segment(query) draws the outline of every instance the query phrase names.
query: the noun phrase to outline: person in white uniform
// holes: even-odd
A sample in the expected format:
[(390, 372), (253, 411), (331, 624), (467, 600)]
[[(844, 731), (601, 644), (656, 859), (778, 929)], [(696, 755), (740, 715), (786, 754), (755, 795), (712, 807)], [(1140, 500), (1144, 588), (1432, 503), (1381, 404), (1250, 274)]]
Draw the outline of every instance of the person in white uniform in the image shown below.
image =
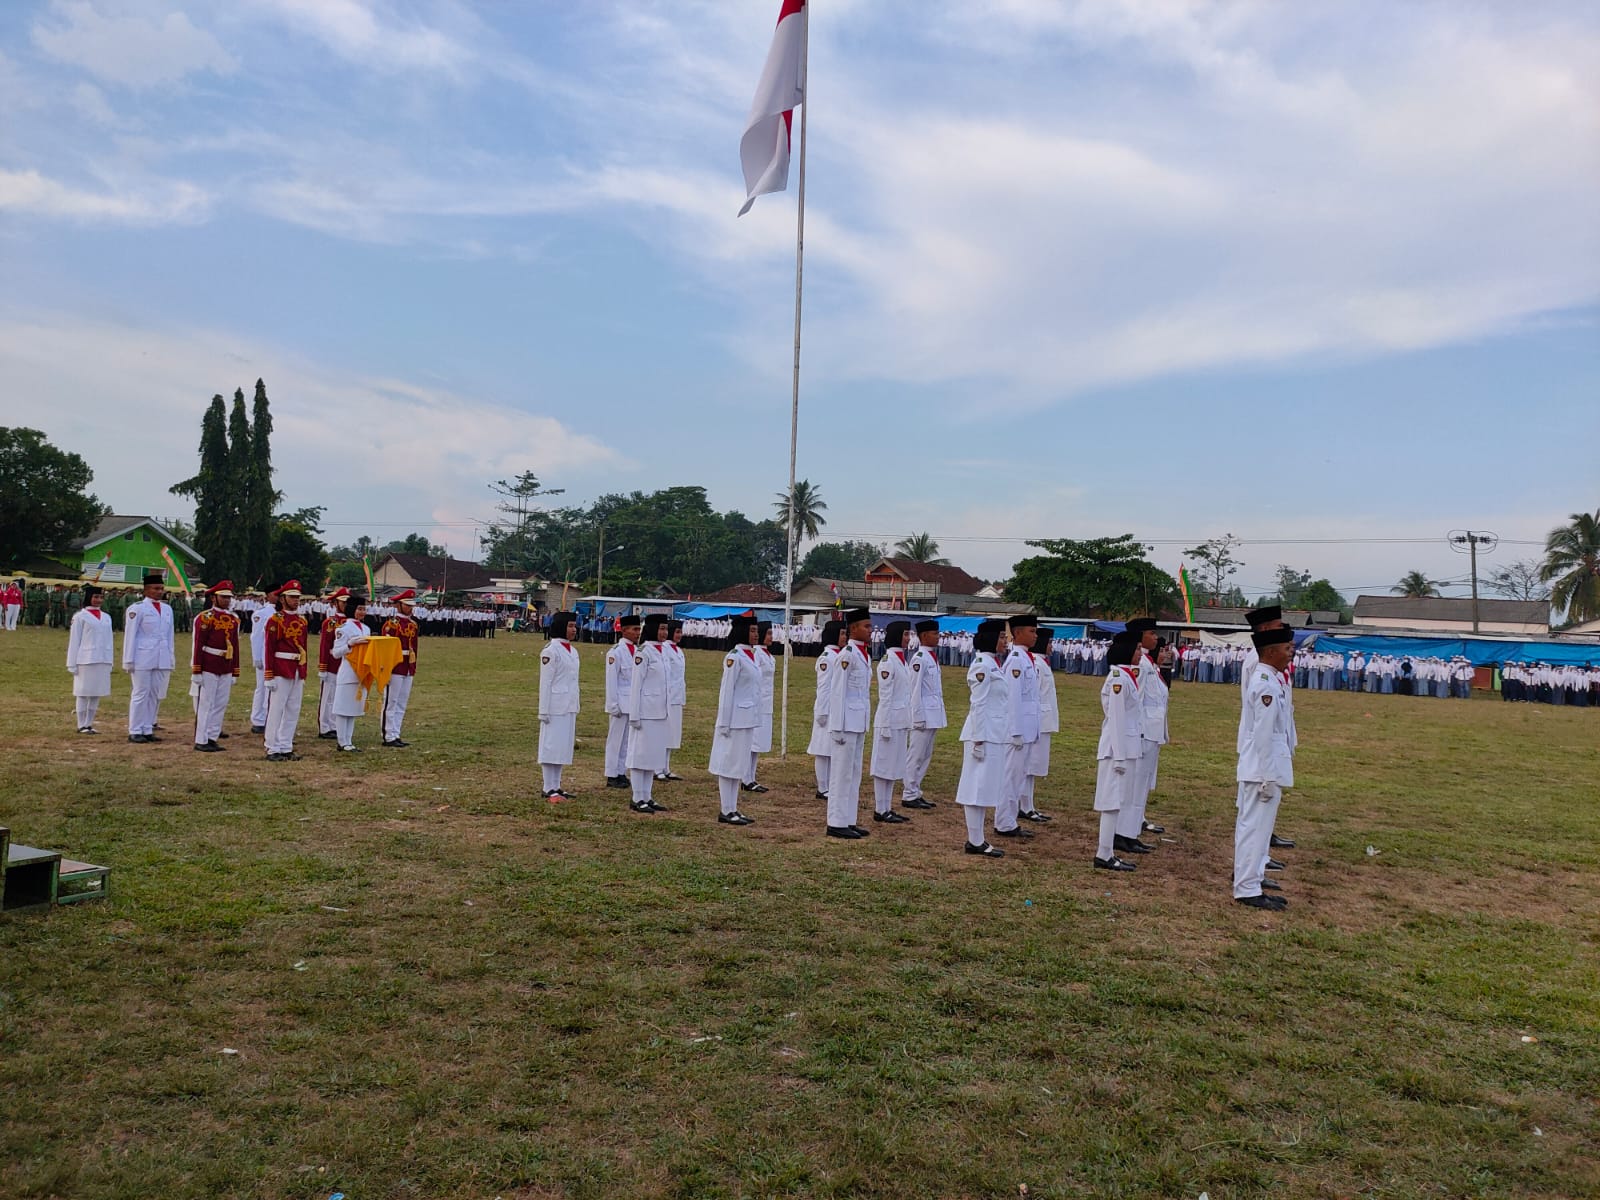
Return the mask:
[(751, 637), (757, 663), (761, 670), (761, 696), (758, 702), (758, 726), (752, 742), (752, 750), (748, 772), (742, 784), (742, 790), (753, 793), (765, 793), (770, 789), (757, 782), (756, 775), (760, 755), (770, 753), (772, 749), (773, 721), (773, 708), (775, 692), (776, 660), (770, 649), (772, 642), (772, 626), (770, 622), (760, 621), (754, 625)]
[(268, 698), (267, 673), (265, 658), (265, 632), (267, 623), (276, 611), (277, 590), (266, 592), (264, 600), (255, 607), (251, 615), (250, 643), (255, 681), (250, 714), (251, 733), (265, 733), (267, 720)]
[(1051, 755), (1051, 737), (1059, 731), (1059, 705), (1050, 653), (1053, 631), (1042, 627), (1037, 630), (1034, 646), (1030, 651), (1038, 677), (1039, 711), (1039, 737), (1032, 745), (1026, 762), (1024, 784), (1020, 797), (1020, 819), (1036, 823), (1047, 823), (1053, 818), (1038, 810), (1035, 803), (1036, 782), (1048, 775)]
[(964, 757), (955, 800), (963, 809), (966, 826), (965, 853), (995, 858), (1004, 857), (1004, 851), (991, 845), (985, 837), (986, 810), (998, 808), (1007, 787), (1005, 752), (1009, 745), (1010, 712), (1009, 691), (997, 656), (1006, 626), (1001, 620), (983, 620), (973, 637), (973, 655), (965, 676), (969, 692), (969, 710), (960, 733)]
[(1150, 618), (1137, 618), (1126, 623), (1126, 632), (1136, 640), (1135, 659), (1125, 670), (1136, 677), (1142, 710), (1141, 731), (1141, 754), (1138, 767), (1138, 779), (1130, 794), (1130, 802), (1120, 811), (1113, 848), (1121, 854), (1141, 854), (1153, 852), (1154, 845), (1143, 842), (1140, 836), (1149, 827), (1144, 818), (1149, 793), (1154, 787), (1160, 746), (1167, 741), (1168, 693), (1157, 666), (1149, 653), (1156, 641), (1156, 622)]
[(124, 615), (123, 669), (132, 679), (129, 715), (129, 742), (150, 743), (161, 741), (153, 731), (158, 718), (160, 701), (166, 692), (168, 680), (175, 664), (175, 631), (172, 607), (163, 601), (165, 589), (163, 575), (151, 571), (144, 576), (144, 594), (141, 600), (128, 607)]
[(932, 810), (936, 805), (924, 797), (922, 785), (930, 765), (938, 731), (948, 725), (943, 695), (943, 684), (939, 657), (940, 635), (936, 619), (916, 622), (914, 630), (918, 642), (910, 659), (913, 685), (911, 703), (912, 728), (909, 735), (906, 767), (901, 807), (916, 810)]
[(723, 662), (709, 767), (710, 772), (717, 777), (719, 790), (719, 823), (740, 826), (752, 824), (754, 820), (738, 810), (738, 799), (759, 719), (758, 709), (761, 689), (761, 671), (749, 638), (755, 622), (742, 616), (733, 619)]
[(644, 617), (642, 639), (635, 649), (627, 706), (630, 725), (626, 764), (632, 791), (631, 811), (647, 814), (666, 811), (666, 807), (653, 802), (652, 789), (657, 773), (665, 769), (669, 736), (670, 701), (669, 669), (664, 648), (669, 618), (661, 613)]
[(104, 588), (96, 582), (84, 587), (83, 606), (74, 615), (70, 624), (66, 666), (72, 675), (77, 729), (80, 735), (98, 734), (94, 725), (100, 701), (110, 694), (114, 655), (112, 618), (103, 610)]
[(573, 761), (579, 705), (580, 660), (573, 640), (578, 619), (574, 612), (564, 611), (553, 615), (549, 624), (549, 642), (540, 659), (538, 714), (539, 728), (537, 757), (542, 773), (542, 797), (553, 803), (574, 798), (562, 785), (563, 768)]
[(656, 774), (657, 781), (679, 781), (683, 778), (671, 770), (671, 756), (674, 751), (681, 749), (683, 716), (687, 698), (686, 683), (686, 657), (680, 645), (684, 636), (684, 622), (674, 620), (669, 623), (667, 640), (662, 644), (668, 670), (668, 687), (669, 721), (666, 759), (664, 769)]
[(364, 702), (361, 695), (360, 680), (346, 658), (353, 647), (370, 639), (370, 631), (364, 620), (366, 613), (366, 597), (353, 593), (345, 602), (345, 619), (336, 632), (332, 655), (339, 663), (335, 684), (334, 714), (339, 751), (347, 753), (360, 752), (353, 742), (356, 719), (364, 714)]
[(816, 782), (816, 799), (827, 800), (830, 778), (832, 743), (827, 727), (829, 719), (830, 685), (839, 673), (834, 669), (840, 650), (846, 640), (846, 627), (841, 620), (828, 620), (822, 630), (821, 642), (822, 648), (815, 665), (816, 689), (813, 710), (813, 724), (806, 753), (813, 757)]
[(1283, 789), (1293, 785), (1293, 748), (1287, 688), (1282, 674), (1292, 661), (1293, 630), (1281, 628), (1251, 634), (1259, 661), (1250, 671), (1243, 694), (1240, 748), (1236, 775), (1238, 787), (1233, 895), (1238, 904), (1278, 912), (1288, 906), (1284, 897), (1263, 893), (1263, 865)]
[(1139, 783), (1139, 764), (1143, 755), (1142, 736), (1143, 710), (1139, 692), (1140, 678), (1132, 666), (1137, 650), (1137, 636), (1123, 632), (1114, 636), (1106, 652), (1107, 671), (1100, 693), (1103, 721), (1097, 752), (1097, 773), (1094, 808), (1099, 814), (1099, 834), (1093, 867), (1116, 871), (1133, 871), (1135, 866), (1115, 854), (1115, 842), (1118, 814), (1131, 803)]
[(833, 669), (839, 672), (829, 688), (828, 728), (831, 748), (826, 836), (858, 840), (870, 835), (857, 824), (864, 743), (871, 716), (870, 683), (872, 668), (869, 645), (872, 629), (869, 609), (859, 608), (845, 612), (847, 643), (838, 654)]
[(606, 787), (624, 789), (630, 787), (626, 766), (630, 728), (627, 706), (632, 688), (632, 675), (640, 618), (633, 613), (620, 617), (620, 634), (606, 656), (604, 712), (608, 715), (608, 730), (605, 753)]
[(878, 701), (874, 716), (869, 770), (874, 790), (874, 822), (887, 824), (908, 823), (911, 819), (892, 810), (895, 784), (905, 779), (915, 679), (906, 650), (910, 622), (897, 619), (885, 628), (884, 652), (876, 668)]
[(1018, 824), (1022, 797), (1027, 785), (1027, 767), (1040, 733), (1040, 710), (1038, 671), (1031, 652), (1037, 633), (1037, 617), (1023, 614), (1010, 618), (1011, 647), (1001, 665), (1009, 695), (1009, 732), (1006, 753), (1007, 788), (995, 812), (994, 835), (1017, 840), (1031, 838), (1034, 834)]

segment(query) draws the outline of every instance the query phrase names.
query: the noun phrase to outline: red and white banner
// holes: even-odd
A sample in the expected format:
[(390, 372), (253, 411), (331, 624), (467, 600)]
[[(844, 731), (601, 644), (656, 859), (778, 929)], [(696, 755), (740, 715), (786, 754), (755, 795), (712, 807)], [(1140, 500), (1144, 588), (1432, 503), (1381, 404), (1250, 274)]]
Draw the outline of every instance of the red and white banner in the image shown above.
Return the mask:
[(793, 110), (804, 101), (807, 0), (782, 0), (777, 26), (740, 145), (740, 156), (748, 195), (739, 215), (749, 211), (757, 196), (787, 189)]

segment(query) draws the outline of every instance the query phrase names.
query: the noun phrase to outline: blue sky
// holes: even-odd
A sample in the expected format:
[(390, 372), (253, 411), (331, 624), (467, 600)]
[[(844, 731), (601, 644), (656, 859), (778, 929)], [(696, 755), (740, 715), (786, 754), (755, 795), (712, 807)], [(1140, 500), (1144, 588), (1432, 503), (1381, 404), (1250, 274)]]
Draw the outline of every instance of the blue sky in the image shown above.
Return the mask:
[[(1548, 528), (1600, 498), (1600, 14), (1588, 3), (1219, 2), (814, 0), (801, 469), (829, 501), (827, 534), (887, 540), (926, 529), (975, 574), (1003, 578), (1026, 538), (1136, 533), (1175, 571), (1182, 547), (1221, 533), (1299, 543), (1245, 545), (1240, 583), (1263, 591), (1280, 561), (1330, 577), (1344, 591), (1381, 590), (1411, 567), (1454, 580), (1465, 567), (1441, 540), (1451, 528), (1489, 528), (1506, 539), (1496, 559), (1531, 556)], [(191, 472), (204, 402), (264, 376), (274, 403), (278, 478), (288, 504), (327, 504), (332, 539), (424, 529), (465, 557), (493, 506), (486, 482), (529, 468), (579, 502), (604, 491), (703, 483), (715, 505), (764, 516), (786, 476), (795, 197), (766, 196), (741, 220), (737, 144), (777, 11), (776, 0), (471, 4), (448, 0), (18, 0), (0, 9), (0, 422), (38, 426), (95, 467), (97, 492), (121, 512), (179, 513), (166, 486)]]

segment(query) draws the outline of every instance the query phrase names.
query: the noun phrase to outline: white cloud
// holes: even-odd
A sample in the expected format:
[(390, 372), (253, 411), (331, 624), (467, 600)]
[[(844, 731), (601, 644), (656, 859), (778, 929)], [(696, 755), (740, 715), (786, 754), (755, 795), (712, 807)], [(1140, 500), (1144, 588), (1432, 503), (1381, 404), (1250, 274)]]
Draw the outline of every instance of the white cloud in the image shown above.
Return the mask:
[(169, 12), (163, 17), (107, 14), (88, 0), (54, 0), (50, 19), (33, 25), (33, 41), (48, 57), (78, 66), (107, 82), (138, 89), (176, 83), (191, 74), (204, 71), (229, 75), (238, 65), (212, 34), (193, 25), (183, 12)]
[(404, 380), (361, 377), (234, 336), (204, 330), (162, 331), (77, 321), (0, 318), (0, 373), (8, 382), (0, 420), (43, 428), (57, 446), (82, 454), (95, 471), (94, 491), (119, 511), (170, 513), (184, 507), (166, 488), (193, 471), (201, 417), (211, 394), (243, 388), (248, 398), (258, 377), (265, 379), (272, 402), (274, 463), (287, 506), (326, 504), (329, 522), (399, 522), (420, 529), (437, 520), (436, 540), (448, 540), (457, 553), (475, 557), (475, 541), (462, 522), (491, 514), (487, 482), (531, 469), (542, 477), (606, 482), (633, 465), (616, 449), (550, 416), (518, 411), (480, 398)]
[(44, 176), (35, 170), (11, 171), (0, 169), (0, 211), (79, 221), (103, 221), (140, 225), (198, 221), (205, 217), (209, 209), (209, 198), (201, 188), (186, 182), (164, 182), (138, 187), (95, 192), (75, 188)]
[(381, 19), (379, 6), (359, 0), (255, 0), (256, 5), (293, 28), (319, 41), (344, 58), (372, 69), (390, 73), (416, 69), (455, 72), (475, 57), (469, 47), (442, 30), (417, 22), (403, 24)]

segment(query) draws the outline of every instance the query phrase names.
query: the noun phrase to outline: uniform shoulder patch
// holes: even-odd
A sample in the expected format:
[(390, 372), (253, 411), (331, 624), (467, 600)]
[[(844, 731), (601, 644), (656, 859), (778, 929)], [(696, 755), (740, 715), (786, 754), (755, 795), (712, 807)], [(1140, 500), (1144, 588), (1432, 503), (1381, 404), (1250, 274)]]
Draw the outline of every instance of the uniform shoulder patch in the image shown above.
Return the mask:
[(725, 667), (729, 669), (733, 668), (735, 665), (735, 658), (731, 655), (725, 659)]
[(1114, 694), (1120, 694), (1123, 686), (1119, 683), (1112, 683), (1112, 690)]
[(848, 669), (849, 665), (849, 659), (842, 659), (839, 664), (842, 669)]
[(541, 655), (541, 664), (548, 664), (550, 660), (549, 654)]
[(819, 672), (826, 671), (828, 668), (828, 664), (825, 662), (820, 662), (817, 668)]
[(1272, 679), (1269, 671), (1262, 671), (1259, 678), (1265, 681)]
[(912, 664), (913, 671), (920, 672), (921, 666), (921, 662)]
[(643, 659), (643, 655), (635, 655), (633, 660), (636, 665), (642, 665)]
[(890, 676), (890, 672), (887, 668), (880, 671), (880, 678), (887, 680)]
[(611, 654), (607, 656), (607, 662), (609, 666), (615, 663), (615, 654)]
[(1018, 668), (1013, 668), (1011, 673), (1014, 678), (1020, 678), (1022, 671)]
[(976, 680), (980, 682), (984, 681), (985, 677), (985, 673), (980, 671), (976, 673)]
[(1261, 698), (1264, 705), (1270, 707), (1273, 698), (1269, 695), (1264, 694)]

